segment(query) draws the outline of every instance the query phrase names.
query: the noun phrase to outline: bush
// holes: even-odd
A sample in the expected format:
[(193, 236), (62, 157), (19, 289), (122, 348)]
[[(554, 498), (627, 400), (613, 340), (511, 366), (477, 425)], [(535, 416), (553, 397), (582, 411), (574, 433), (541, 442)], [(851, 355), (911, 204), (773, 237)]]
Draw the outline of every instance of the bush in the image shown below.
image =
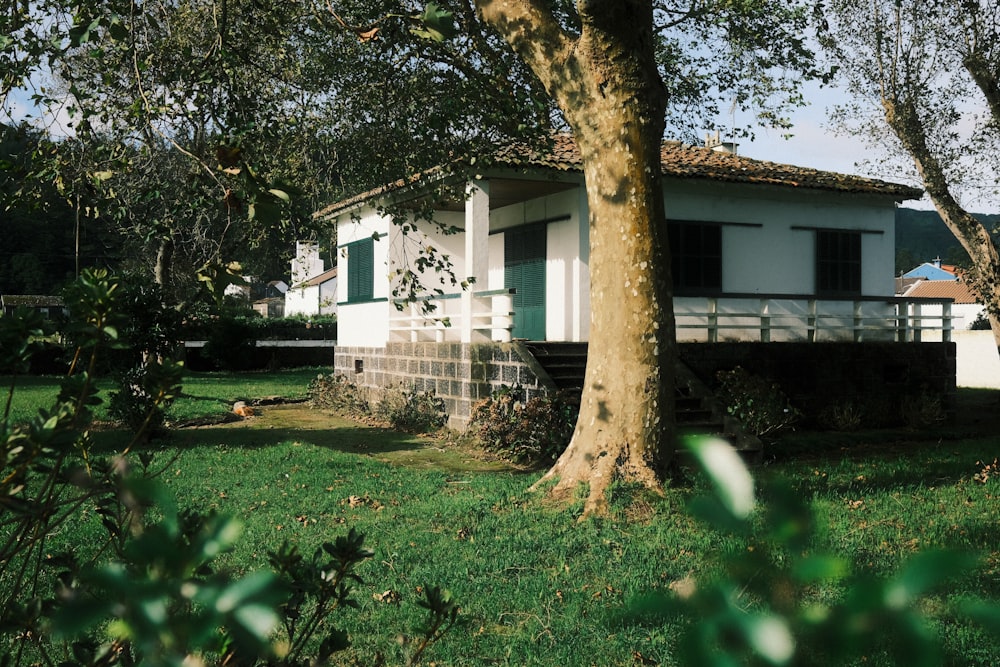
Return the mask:
[(210, 360), (221, 370), (245, 370), (250, 368), (255, 364), (256, 346), (256, 339), (253, 328), (242, 318), (227, 316), (223, 316), (214, 322), (214, 326), (209, 330), (203, 353), (206, 358)]
[(718, 397), (725, 405), (728, 413), (738, 419), (747, 431), (760, 438), (773, 437), (790, 428), (801, 419), (801, 414), (791, 403), (779, 386), (773, 381), (751, 374), (741, 367), (737, 367), (729, 371), (721, 371), (716, 374), (719, 382)]
[[(362, 583), (356, 568), (373, 555), (356, 530), (321, 545), (309, 559), (287, 544), (266, 554), (273, 570), (236, 574), (218, 565), (218, 557), (233, 547), (239, 535), (239, 521), (211, 512), (182, 511), (151, 465), (155, 454), (138, 446), (153, 414), (179, 393), (180, 364), (154, 362), (124, 374), (117, 410), (137, 428), (136, 439), (117, 452), (95, 447), (86, 429), (93, 417), (89, 407), (101, 402), (89, 370), (119, 337), (115, 316), (118, 282), (105, 272), (86, 271), (66, 299), (75, 317), (70, 324), (76, 346), (71, 374), (64, 378), (55, 404), (22, 425), (0, 420), (0, 442), (6, 455), (0, 480), (5, 538), (0, 547), (0, 665), (261, 665), (293, 667), (329, 663), (332, 655), (348, 645), (347, 635), (331, 625), (331, 614), (359, 604), (352, 598), (353, 584)], [(417, 665), (425, 651), (455, 624), (459, 607), (446, 590), (423, 585), (423, 620), (407, 645), (408, 664)], [(23, 322), (0, 319), (0, 362), (6, 370), (22, 371), (29, 361), (38, 324), (28, 314)], [(78, 540), (65, 552), (56, 551), (51, 538), (76, 521), (94, 524), (93, 539)]]
[(528, 464), (550, 463), (556, 460), (568, 444), (572, 436), (578, 414), (578, 407), (570, 403), (560, 394), (538, 396), (525, 401), (523, 388), (503, 386), (489, 398), (473, 406), (470, 421), (470, 431), (476, 435), (484, 449), (516, 462)]
[(939, 424), (946, 419), (946, 413), (941, 398), (930, 394), (925, 391), (917, 395), (904, 398), (901, 407), (902, 418), (905, 425), (912, 429), (922, 429)]
[(838, 431), (855, 431), (862, 425), (863, 412), (861, 408), (852, 401), (845, 401), (829, 405), (821, 411), (818, 419), (821, 426), (826, 429)]
[(326, 375), (320, 374), (310, 382), (308, 389), (309, 400), (314, 407), (330, 409), (337, 413), (345, 416), (358, 417), (370, 415), (370, 407), (364, 391), (344, 375), (331, 373)]
[(393, 429), (415, 433), (425, 433), (442, 427), (448, 422), (444, 401), (432, 392), (419, 392), (403, 386), (399, 386), (386, 390), (372, 411), (375, 418), (388, 423)]

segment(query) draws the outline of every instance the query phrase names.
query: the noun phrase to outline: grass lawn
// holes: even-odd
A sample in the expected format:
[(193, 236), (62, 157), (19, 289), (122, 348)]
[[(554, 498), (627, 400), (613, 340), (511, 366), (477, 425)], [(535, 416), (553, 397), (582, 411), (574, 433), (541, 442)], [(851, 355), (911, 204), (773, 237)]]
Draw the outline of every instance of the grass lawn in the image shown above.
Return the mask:
[[(418, 588), (435, 583), (451, 590), (462, 605), (461, 624), (428, 652), (426, 665), (669, 665), (680, 622), (630, 623), (624, 613), (631, 597), (662, 589), (689, 575), (710, 577), (719, 555), (753, 547), (749, 542), (708, 531), (685, 512), (690, 498), (705, 491), (699, 479), (681, 474), (660, 498), (616, 489), (611, 516), (577, 523), (579, 508), (549, 507), (527, 489), (540, 475), (481, 460), (462, 446), (440, 439), (409, 436), (286, 405), (263, 408), (261, 415), (239, 423), (176, 430), (153, 444), (163, 479), (183, 505), (237, 516), (244, 525), (243, 538), (220, 562), (238, 572), (267, 567), (267, 552), (287, 540), (307, 553), (353, 527), (364, 533), (376, 556), (361, 566), (356, 596), (361, 608), (334, 615), (329, 621), (350, 632), (353, 644), (338, 664), (405, 663), (397, 639), (420, 619)], [(1000, 645), (950, 614), (946, 603), (970, 594), (1000, 601), (1000, 478), (975, 479), (1000, 453), (996, 425), (998, 392), (963, 392), (960, 424), (920, 433), (906, 431), (792, 435), (757, 472), (763, 498), (772, 477), (789, 480), (817, 511), (821, 528), (814, 548), (848, 556), (858, 576), (888, 576), (916, 550), (938, 547), (966, 547), (984, 555), (980, 567), (922, 603), (946, 643), (949, 665), (1000, 665)], [(315, 369), (277, 374), (197, 375), (185, 380), (185, 397), (171, 409), (176, 416), (224, 410), (235, 400), (273, 395), (302, 396)], [(85, 521), (64, 538), (70, 545), (94, 529)], [(816, 588), (815, 599), (833, 598), (838, 589)], [(377, 601), (386, 591), (398, 593), (399, 603)], [(886, 664), (879, 656), (869, 656), (863, 664)]]

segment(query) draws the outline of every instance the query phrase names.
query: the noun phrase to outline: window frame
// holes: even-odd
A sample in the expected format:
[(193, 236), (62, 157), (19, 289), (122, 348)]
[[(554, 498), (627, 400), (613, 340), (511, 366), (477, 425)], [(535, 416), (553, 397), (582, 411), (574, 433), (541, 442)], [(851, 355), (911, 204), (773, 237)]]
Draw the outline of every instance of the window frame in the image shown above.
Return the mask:
[(722, 294), (724, 271), (723, 234), (724, 223), (712, 221), (668, 220), (668, 232), (674, 293), (678, 295), (691, 295)]
[(836, 297), (854, 297), (863, 295), (863, 254), (862, 231), (856, 230), (829, 228), (815, 229), (814, 241), (815, 245), (814, 257), (815, 263), (815, 292), (817, 296)]

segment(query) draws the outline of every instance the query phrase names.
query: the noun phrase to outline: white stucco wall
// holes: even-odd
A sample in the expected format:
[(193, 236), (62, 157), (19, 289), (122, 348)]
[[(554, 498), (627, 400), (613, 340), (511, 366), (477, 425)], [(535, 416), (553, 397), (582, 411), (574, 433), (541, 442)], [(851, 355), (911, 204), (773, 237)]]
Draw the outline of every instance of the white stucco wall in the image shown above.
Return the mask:
[[(360, 220), (354, 220), (347, 216), (338, 221), (338, 279), (337, 283), (338, 323), (338, 344), (350, 347), (382, 347), (388, 339), (389, 317), (389, 300), (388, 264), (390, 221), (379, 217), (374, 209), (368, 208), (360, 212)], [(348, 275), (350, 259), (346, 246), (352, 242), (371, 237), (376, 233), (381, 236), (373, 245), (373, 256), (375, 271), (373, 287), (373, 301), (359, 304), (347, 304)]]
[[(815, 293), (815, 229), (842, 229), (862, 232), (862, 295), (867, 296), (893, 296), (894, 204), (886, 198), (788, 189), (768, 186), (669, 180), (664, 184), (667, 219), (723, 223), (723, 293), (737, 294), (805, 295)], [(338, 298), (339, 338), (344, 345), (381, 345), (388, 337), (389, 318), (394, 316), (389, 278), (397, 268), (414, 267), (413, 261), (428, 243), (451, 257), (456, 279), (466, 279), (464, 235), (445, 235), (426, 223), (418, 223), (420, 232), (405, 236), (387, 219), (380, 219), (371, 208), (361, 212), (359, 222), (345, 218), (339, 222), (340, 275)], [(588, 216), (585, 189), (581, 187), (491, 210), (488, 275), (476, 277), (475, 292), (504, 287), (504, 230), (548, 220), (546, 262), (546, 337), (550, 340), (587, 341), (590, 325)], [(375, 245), (374, 304), (347, 304), (347, 280), (350, 258), (343, 253), (343, 246), (377, 232), (384, 235)], [(450, 294), (461, 292), (446, 273), (425, 272), (421, 279), (426, 287)], [(464, 228), (464, 212), (438, 212), (439, 222)], [(746, 338), (737, 331), (733, 338)]]
[[(796, 191), (785, 188), (736, 184), (701, 184), (669, 179), (665, 186), (665, 206), (667, 219), (735, 223), (722, 228), (723, 256), (723, 292), (735, 293), (812, 294), (815, 290), (815, 228), (851, 230), (869, 232), (862, 234), (862, 294), (868, 296), (891, 296), (894, 292), (894, 208), (892, 200), (859, 195)], [(762, 225), (758, 227), (745, 227), (738, 224)]]
[(290, 288), (285, 294), (285, 313), (286, 317), (296, 315), (313, 315), (318, 314), (319, 296), (319, 290), (318, 286), (302, 286)]

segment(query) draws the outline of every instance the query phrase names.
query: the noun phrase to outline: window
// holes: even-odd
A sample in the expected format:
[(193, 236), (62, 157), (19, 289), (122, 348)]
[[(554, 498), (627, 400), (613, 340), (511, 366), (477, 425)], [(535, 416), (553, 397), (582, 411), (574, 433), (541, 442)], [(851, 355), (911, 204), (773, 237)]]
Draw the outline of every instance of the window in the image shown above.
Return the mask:
[(722, 290), (722, 233), (720, 224), (669, 221), (668, 226), (674, 288), (676, 292), (717, 292)]
[(861, 294), (861, 233), (854, 231), (830, 230), (816, 230), (816, 266), (817, 270), (816, 287), (817, 294), (826, 295), (841, 295), (848, 296)]
[(346, 245), (348, 262), (347, 281), (347, 302), (367, 301), (373, 299), (374, 273), (374, 242), (372, 238), (367, 238)]

